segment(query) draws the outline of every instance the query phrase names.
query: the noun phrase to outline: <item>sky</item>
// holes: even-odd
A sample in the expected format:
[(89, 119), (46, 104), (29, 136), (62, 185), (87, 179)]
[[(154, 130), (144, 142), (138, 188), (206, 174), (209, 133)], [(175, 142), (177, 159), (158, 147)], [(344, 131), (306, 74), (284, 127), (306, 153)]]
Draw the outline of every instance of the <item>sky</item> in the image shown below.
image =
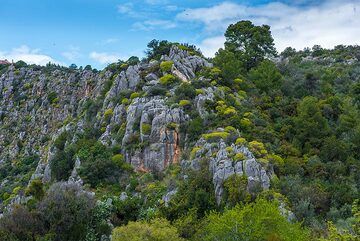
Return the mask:
[(11, 0), (0, 0), (0, 59), (17, 60), (43, 65), (50, 62), (67, 66), (73, 63), (79, 66), (91, 65), (96, 68), (101, 69), (110, 63), (115, 62), (119, 59), (125, 60), (132, 56), (143, 57), (147, 43), (153, 39), (167, 40), (177, 42), (195, 44), (200, 48), (205, 56), (212, 57), (225, 41), (223, 35), (228, 25), (241, 20), (250, 20), (257, 25), (267, 24), (271, 26), (271, 30), (275, 41), (275, 45), (279, 52), (289, 45), (299, 50), (318, 44), (327, 48), (331, 48), (339, 44), (352, 45), (360, 44), (360, 0), (279, 0), (275, 1), (267, 0), (231, 0), (227, 1), (217, 0), (183, 0), (179, 1), (161, 0)]

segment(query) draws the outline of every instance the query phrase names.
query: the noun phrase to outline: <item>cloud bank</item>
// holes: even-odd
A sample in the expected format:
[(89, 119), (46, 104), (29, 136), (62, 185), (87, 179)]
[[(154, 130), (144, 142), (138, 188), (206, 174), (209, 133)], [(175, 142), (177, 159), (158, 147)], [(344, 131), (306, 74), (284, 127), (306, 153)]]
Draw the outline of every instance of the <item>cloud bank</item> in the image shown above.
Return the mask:
[(24, 61), (29, 64), (44, 65), (48, 64), (49, 62), (57, 64), (64, 65), (58, 61), (55, 60), (51, 57), (47, 55), (40, 53), (40, 49), (32, 49), (30, 48), (26, 45), (22, 45), (21, 47), (15, 48), (8, 52), (0, 52), (0, 59), (6, 59), (10, 61), (14, 61), (15, 62), (20, 60)]
[(208, 56), (213, 56), (217, 49), (223, 46), (224, 39), (223, 34), (229, 24), (242, 20), (250, 20), (258, 25), (265, 24), (270, 25), (277, 49), (281, 51), (289, 46), (299, 49), (306, 47), (311, 47), (317, 43), (324, 47), (331, 48), (339, 44), (353, 45), (360, 44), (360, 2), (347, 0), (341, 1), (332, 0), (334, 1), (325, 1), (319, 4), (306, 6), (296, 5), (292, 5), (285, 3), (275, 2), (257, 6), (249, 6), (230, 2), (226, 2), (207, 8), (202, 8), (188, 9), (176, 16), (177, 20), (185, 22), (191, 22), (200, 24), (204, 27), (204, 32), (208, 37), (201, 42), (200, 46), (205, 54)]
[(115, 62), (116, 62), (121, 58), (120, 55), (111, 53), (101, 52), (94, 52), (96, 51), (89, 53), (89, 57), (93, 60), (101, 64), (109, 64)]

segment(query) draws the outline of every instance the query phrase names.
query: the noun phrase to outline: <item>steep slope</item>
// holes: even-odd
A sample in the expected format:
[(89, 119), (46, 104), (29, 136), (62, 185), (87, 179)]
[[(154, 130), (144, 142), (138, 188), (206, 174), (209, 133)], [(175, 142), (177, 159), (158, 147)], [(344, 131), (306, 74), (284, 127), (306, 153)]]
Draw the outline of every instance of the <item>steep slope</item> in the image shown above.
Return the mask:
[[(2, 103), (1, 155), (3, 175), (2, 179), (2, 202), (6, 205), (10, 202), (24, 202), (24, 188), (36, 179), (40, 179), (45, 183), (65, 178), (83, 183), (77, 172), (83, 161), (79, 156), (72, 156), (65, 167), (57, 163), (62, 160), (58, 158), (69, 146), (75, 143), (85, 135), (97, 139), (108, 148), (119, 146), (118, 152), (123, 155), (125, 161), (133, 166), (135, 170), (143, 172), (161, 172), (171, 164), (185, 162), (182, 152), (192, 148), (187, 142), (188, 134), (182, 129), (192, 120), (186, 104), (176, 103), (176, 90), (181, 83), (188, 83), (196, 79), (200, 82), (209, 83), (205, 78), (195, 75), (204, 68), (211, 68), (212, 65), (202, 58), (173, 45), (168, 55), (163, 55), (160, 61), (142, 62), (128, 67), (124, 66), (120, 72), (114, 72), (107, 70), (96, 72), (89, 70), (72, 70), (48, 66), (44, 68), (30, 67), (16, 68), (12, 65), (1, 77)], [(220, 148), (217, 160), (211, 161), (218, 204), (222, 195), (222, 182), (236, 172), (227, 169), (230, 162), (224, 149), (224, 140), (218, 139)], [(250, 182), (257, 181), (265, 188), (269, 188), (269, 178), (250, 152), (243, 147), (236, 147), (236, 153), (243, 151), (249, 160), (243, 163), (253, 163), (243, 166)], [(205, 107), (206, 100), (212, 101), (219, 90), (215, 87), (204, 87), (199, 90), (194, 102), (196, 115), (204, 117), (209, 114)], [(196, 147), (203, 146), (206, 150), (207, 145), (199, 141)], [(207, 156), (213, 155), (209, 149)], [(227, 173), (221, 174), (225, 168)], [(237, 170), (236, 174), (244, 174)], [(168, 64), (166, 69), (163, 63)]]

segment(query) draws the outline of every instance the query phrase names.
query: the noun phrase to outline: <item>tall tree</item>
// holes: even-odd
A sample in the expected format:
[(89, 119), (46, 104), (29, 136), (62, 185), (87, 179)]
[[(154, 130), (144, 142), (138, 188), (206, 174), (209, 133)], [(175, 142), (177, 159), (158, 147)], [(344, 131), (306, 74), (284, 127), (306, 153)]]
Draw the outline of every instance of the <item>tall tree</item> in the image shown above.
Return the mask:
[(270, 27), (269, 25), (256, 26), (250, 21), (240, 21), (235, 24), (231, 24), (227, 29), (225, 33), (226, 40), (225, 45), (225, 49), (232, 52), (236, 53), (246, 64), (247, 71), (259, 63), (267, 56), (274, 56), (277, 54), (276, 50), (274, 46), (274, 40), (271, 34)]

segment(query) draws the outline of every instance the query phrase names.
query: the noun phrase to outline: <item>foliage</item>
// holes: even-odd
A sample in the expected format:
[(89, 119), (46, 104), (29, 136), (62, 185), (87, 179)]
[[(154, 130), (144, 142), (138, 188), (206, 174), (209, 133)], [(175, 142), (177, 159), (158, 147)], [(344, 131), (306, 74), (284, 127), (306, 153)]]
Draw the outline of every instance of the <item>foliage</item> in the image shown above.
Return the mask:
[(48, 191), (46, 196), (43, 201), (39, 205), (40, 212), (44, 214), (45, 227), (49, 227), (49, 232), (55, 234), (55, 240), (82, 240), (86, 235), (87, 226), (93, 209), (95, 204), (93, 196), (88, 193), (82, 191), (77, 184), (55, 183)]
[(165, 85), (165, 86), (173, 84), (177, 79), (171, 74), (167, 74), (165, 75), (159, 79), (160, 84)]
[(163, 219), (156, 219), (149, 222), (151, 223), (141, 222), (130, 222), (128, 225), (120, 227), (114, 229), (112, 236), (112, 240), (117, 241), (133, 241), (148, 240), (165, 241), (170, 240), (179, 241), (184, 239), (179, 237), (178, 233), (175, 227), (171, 226), (167, 220)]
[(160, 63), (160, 67), (161, 71), (166, 72), (170, 72), (171, 69), (174, 63), (172, 62), (174, 61), (164, 61)]
[(151, 131), (151, 126), (152, 128), (151, 124), (143, 123), (142, 122), (142, 126), (141, 133), (144, 135), (150, 135)]
[(267, 92), (271, 90), (275, 90), (280, 88), (282, 83), (282, 76), (281, 74), (274, 63), (269, 60), (264, 60), (256, 67), (250, 70), (249, 74), (249, 78), (253, 81), (256, 87), (261, 91)]
[(203, 134), (203, 136), (204, 138), (209, 141), (219, 141), (221, 139), (225, 139), (231, 135), (227, 132), (211, 132), (213, 133)]
[(246, 203), (250, 201), (252, 196), (248, 193), (247, 188), (248, 181), (246, 176), (240, 176), (236, 174), (235, 174), (230, 177), (224, 182), (225, 195), (224, 200), (226, 200), (228, 205), (233, 206), (240, 202)]
[(191, 105), (191, 102), (188, 100), (180, 100), (179, 105), (179, 106), (183, 107)]
[(309, 236), (307, 231), (302, 229), (299, 223), (294, 224), (287, 221), (286, 218), (281, 215), (278, 209), (278, 204), (259, 199), (254, 203), (248, 204), (244, 206), (239, 205), (221, 214), (214, 212), (207, 216), (204, 228), (200, 230), (198, 236), (199, 240), (256, 240), (309, 240)]
[(274, 46), (274, 41), (271, 35), (270, 28), (268, 25), (256, 26), (250, 21), (240, 21), (235, 24), (230, 24), (225, 33), (225, 49), (236, 54), (245, 64), (247, 70), (248, 70), (256, 66), (267, 56), (273, 56), (276, 54), (276, 50)]

